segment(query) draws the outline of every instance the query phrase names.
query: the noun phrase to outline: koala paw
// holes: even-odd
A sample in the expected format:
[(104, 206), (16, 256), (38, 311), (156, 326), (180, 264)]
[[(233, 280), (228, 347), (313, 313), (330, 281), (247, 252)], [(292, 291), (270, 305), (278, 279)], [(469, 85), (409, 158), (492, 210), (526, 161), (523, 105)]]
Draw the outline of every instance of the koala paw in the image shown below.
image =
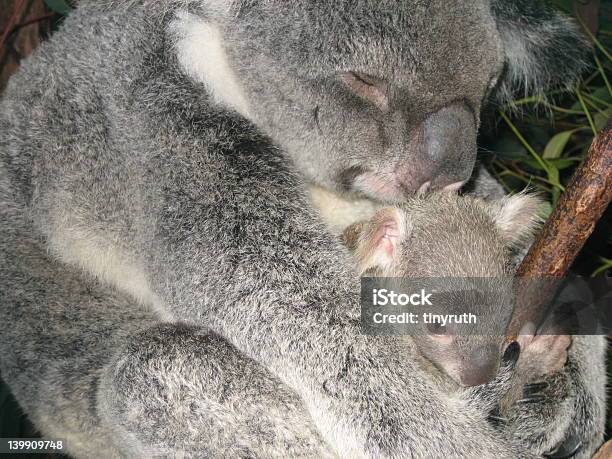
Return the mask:
[(564, 440), (551, 451), (543, 454), (546, 459), (568, 459), (574, 457), (580, 450), (582, 446), (582, 442), (577, 436), (571, 436)]
[(523, 386), (522, 398), (514, 403), (521, 404), (537, 403), (546, 399), (544, 393), (548, 387), (548, 383), (544, 381), (540, 382), (530, 383)]
[(509, 419), (500, 413), (500, 407), (496, 406), (493, 410), (491, 410), (486, 420), (494, 427), (500, 430), (506, 427), (506, 425), (509, 421)]
[(571, 336), (567, 335), (539, 335), (535, 336), (519, 336), (518, 341), (522, 350), (518, 364), (519, 371), (530, 376), (531, 379), (554, 373), (562, 369), (567, 361), (568, 353), (568, 349), (571, 344)]

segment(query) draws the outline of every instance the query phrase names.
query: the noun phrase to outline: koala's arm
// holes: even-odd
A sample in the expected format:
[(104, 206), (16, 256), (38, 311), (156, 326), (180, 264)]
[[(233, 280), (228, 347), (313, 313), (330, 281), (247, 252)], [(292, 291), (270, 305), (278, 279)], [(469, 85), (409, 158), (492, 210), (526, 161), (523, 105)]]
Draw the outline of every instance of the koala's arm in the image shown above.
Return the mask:
[[(516, 396), (518, 400), (505, 411), (509, 421), (507, 427), (515, 439), (539, 454), (556, 450), (561, 444), (565, 453), (577, 450), (577, 457), (590, 458), (602, 443), (605, 430), (606, 397), (605, 338), (600, 336), (574, 336), (569, 350), (567, 363), (561, 370), (529, 383), (523, 387), (523, 393)], [(560, 452), (558, 457), (565, 456)]]
[[(153, 312), (143, 312), (133, 300), (52, 259), (34, 236), (32, 244), (24, 242), (29, 230), (17, 227), (12, 217), (0, 221), (7, 239), (0, 244), (0, 269), (2, 285), (11, 287), (0, 289), (0, 320), (11, 325), (0, 337), (0, 369), (29, 417), (46, 437), (65, 439), (68, 453), (75, 457), (318, 457), (334, 457), (319, 433), (321, 422), (339, 419), (361, 425), (371, 424), (372, 445), (393, 441), (399, 433), (409, 444), (403, 456), (429, 457), (454, 451), (474, 457), (474, 448), (501, 449), (500, 457), (510, 457), (509, 447), (482, 421), (467, 415), (472, 411), (460, 401), (449, 401), (433, 390), (426, 375), (414, 370), (402, 373), (408, 396), (399, 391), (399, 381), (388, 383), (400, 363), (396, 353), (393, 363), (379, 355), (380, 361), (367, 361), (373, 354), (356, 350), (344, 360), (347, 370), (323, 388), (329, 397), (317, 396), (318, 402), (327, 401), (330, 416), (314, 416), (304, 409), (306, 399), (313, 405), (314, 400), (299, 397), (261, 364), (244, 356), (219, 336), (204, 329), (177, 324), (157, 324)], [(430, 437), (445, 435), (442, 443), (430, 446)], [(337, 350), (329, 348), (329, 356), (322, 363), (334, 358)], [(366, 406), (354, 407), (358, 395)], [(396, 398), (404, 411), (395, 411)], [(343, 395), (355, 397), (343, 403)], [(364, 370), (371, 383), (366, 387)], [(429, 422), (420, 422), (426, 412)], [(373, 380), (381, 381), (381, 387), (374, 386)], [(430, 417), (433, 409), (440, 419)], [(395, 366), (384, 370), (386, 363)], [(312, 383), (312, 377), (302, 383)]]
[[(0, 243), (0, 322), (11, 325), (0, 334), (0, 372), (24, 411), (43, 437), (64, 441), (64, 453), (76, 458), (147, 458), (151, 457), (218, 458), (240, 457), (261, 458), (325, 458), (334, 456), (316, 430), (298, 397), (268, 371), (238, 352), (222, 338), (201, 328), (177, 324), (159, 324), (153, 311), (145, 311), (132, 299), (56, 261), (18, 216), (0, 210), (0, 230), (5, 237)], [(0, 195), (8, 196), (3, 187), (0, 180)], [(5, 172), (0, 162), (0, 176)]]
[[(351, 457), (444, 456), (485, 456), (515, 457), (518, 452), (486, 423), (487, 412), (445, 396), (414, 363), (405, 358), (405, 351), (397, 340), (380, 340), (362, 335), (359, 324), (359, 276), (350, 268), (354, 263), (347, 252), (313, 215), (299, 181), (277, 149), (251, 133), (245, 124), (241, 138), (218, 142), (233, 149), (203, 152), (177, 148), (167, 149), (164, 168), (151, 167), (150, 183), (158, 184), (164, 206), (157, 214), (155, 237), (146, 247), (152, 284), (175, 318), (213, 329), (240, 351), (266, 367), (300, 396), (323, 437), (340, 455)], [(222, 203), (215, 199), (220, 188), (228, 199)], [(223, 168), (206, 162), (222, 158)], [(228, 125), (235, 126), (239, 120), (227, 118)], [(432, 434), (440, 439), (431, 443)], [(217, 132), (225, 132), (222, 123)]]
[(582, 444), (577, 457), (591, 457), (603, 442), (606, 422), (606, 387), (607, 379), (606, 358), (607, 342), (604, 336), (574, 336), (572, 346), (569, 351), (568, 362), (566, 369), (571, 385), (571, 407), (567, 413), (568, 425), (564, 438), (565, 440), (575, 438)]
[(265, 368), (240, 353), (220, 337), (203, 329), (179, 324), (161, 324), (130, 336), (123, 347), (118, 347), (111, 361), (106, 367), (100, 382), (99, 405), (103, 421), (112, 429), (114, 442), (120, 445), (124, 454), (129, 457), (155, 457), (222, 458), (236, 457), (265, 458), (331, 458), (336, 457), (317, 431), (299, 397)]

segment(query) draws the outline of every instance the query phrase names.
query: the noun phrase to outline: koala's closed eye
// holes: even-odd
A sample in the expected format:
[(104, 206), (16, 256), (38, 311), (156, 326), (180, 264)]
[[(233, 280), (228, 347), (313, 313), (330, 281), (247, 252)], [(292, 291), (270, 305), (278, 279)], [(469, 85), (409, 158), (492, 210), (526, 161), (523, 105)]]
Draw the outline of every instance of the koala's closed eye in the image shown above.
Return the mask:
[(447, 327), (446, 326), (436, 322), (432, 323), (428, 323), (426, 327), (429, 332), (434, 335), (446, 335), (448, 331)]
[(368, 75), (350, 71), (352, 72), (342, 72), (340, 75), (340, 80), (355, 94), (361, 98), (371, 103), (380, 109), (384, 111), (388, 110), (388, 83), (382, 79)]

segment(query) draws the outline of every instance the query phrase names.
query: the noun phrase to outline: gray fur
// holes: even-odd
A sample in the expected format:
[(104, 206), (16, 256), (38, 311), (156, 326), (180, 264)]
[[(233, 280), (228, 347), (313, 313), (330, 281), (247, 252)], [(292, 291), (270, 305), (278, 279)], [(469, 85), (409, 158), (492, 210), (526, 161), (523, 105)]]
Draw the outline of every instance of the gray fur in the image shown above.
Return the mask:
[[(0, 337), (0, 370), (26, 412), (46, 437), (66, 437), (70, 454), (79, 457), (147, 457), (156, 452), (169, 456), (206, 457), (210, 455), (264, 457), (292, 452), (297, 456), (321, 456), (331, 452), (349, 457), (528, 456), (549, 448), (571, 428), (594, 448), (603, 432), (603, 370), (577, 366), (565, 375), (570, 389), (554, 394), (553, 407), (575, 407), (552, 416), (533, 407), (533, 425), (524, 432), (544, 431), (538, 442), (510, 437), (509, 430), (495, 431), (484, 419), (509, 382), (507, 375), (479, 391), (455, 396), (445, 394), (396, 341), (373, 340), (358, 333), (358, 277), (347, 253), (309, 208), (303, 180), (349, 192), (357, 167), (372, 168), (380, 184), (398, 185), (390, 175), (396, 165), (406, 179), (429, 176), (434, 188), (467, 176), (473, 167), (472, 146), (484, 93), (503, 63), (501, 39), (486, 2), (314, 2), (212, 0), (208, 2), (128, 2), (110, 10), (87, 1), (69, 17), (51, 41), (43, 44), (10, 82), (0, 106), (0, 316), (8, 326)], [(428, 115), (459, 99), (475, 114), (464, 145), (432, 168), (422, 144), (401, 155)], [(392, 99), (399, 109), (383, 115), (354, 95), (335, 78), (336, 71), (386, 72), (400, 83)], [(183, 53), (192, 36), (185, 33), (189, 21), (219, 38), (229, 70), (221, 84)], [(573, 360), (601, 362), (603, 350), (595, 343), (576, 349)], [(398, 198), (396, 190), (369, 188), (376, 197)], [(545, 435), (553, 418), (555, 436)], [(579, 424), (567, 423), (579, 411)], [(449, 117), (440, 124), (452, 130)]]
[[(462, 325), (457, 329), (451, 325), (433, 332), (425, 324), (413, 334), (407, 334), (406, 339), (413, 341), (414, 347), (436, 367), (462, 387), (489, 383), (498, 373), (502, 355), (507, 347), (507, 328), (513, 309), (513, 277), (516, 267), (514, 261), (515, 253), (530, 245), (535, 231), (539, 228), (541, 201), (534, 195), (522, 194), (489, 201), (447, 193), (411, 197), (397, 207), (381, 207), (366, 219), (354, 223), (345, 229), (342, 236), (343, 241), (356, 257), (359, 269), (365, 276), (410, 279), (455, 277), (454, 288), (477, 289), (476, 278), (487, 278), (478, 299), (456, 297), (450, 300), (434, 301), (433, 309), (440, 314), (456, 314), (471, 313), (477, 315), (478, 323)], [(540, 336), (535, 339), (524, 334), (520, 339), (521, 354), (515, 377), (523, 384), (516, 384), (516, 392), (503, 401), (504, 408), (511, 410), (512, 403), (521, 398), (518, 394), (524, 384), (533, 382), (562, 369), (567, 359), (567, 349), (571, 342), (570, 336)], [(333, 215), (322, 200), (313, 201), (327, 217)], [(338, 207), (336, 200), (328, 200), (334, 207)], [(326, 221), (333, 229), (336, 222)], [(439, 287), (449, 286), (449, 279)]]
[(505, 191), (500, 183), (494, 179), (484, 166), (481, 166), (476, 168), (471, 178), (462, 191), (466, 194), (487, 200), (500, 199), (505, 195)]
[[(438, 330), (434, 333), (424, 327), (419, 334), (409, 337), (421, 354), (461, 386), (473, 386), (489, 382), (498, 374), (502, 353), (506, 344), (505, 332), (512, 313), (512, 282), (511, 247), (532, 234), (536, 227), (530, 222), (535, 219), (539, 202), (531, 196), (521, 195), (487, 203), (482, 200), (445, 193), (408, 198), (401, 206), (382, 209), (369, 220), (356, 223), (345, 230), (343, 240), (354, 249), (361, 270), (369, 276), (413, 279), (428, 278), (491, 278), (481, 289), (482, 297), (477, 300), (470, 298), (434, 301), (434, 311), (443, 314), (474, 313), (478, 318), (478, 324), (460, 326), (461, 330)], [(475, 284), (456, 279), (454, 288), (476, 289)]]
[(517, 0), (510, 2), (502, 0), (492, 1), (492, 10), (498, 22), (498, 28), (504, 44), (506, 66), (499, 83), (495, 89), (494, 96), (500, 103), (509, 104), (517, 94), (521, 97), (532, 96), (545, 97), (545, 90), (553, 86), (564, 86), (569, 90), (576, 83), (581, 72), (587, 68), (584, 50), (589, 46), (587, 39), (572, 22), (545, 2), (533, 2), (529, 0)]

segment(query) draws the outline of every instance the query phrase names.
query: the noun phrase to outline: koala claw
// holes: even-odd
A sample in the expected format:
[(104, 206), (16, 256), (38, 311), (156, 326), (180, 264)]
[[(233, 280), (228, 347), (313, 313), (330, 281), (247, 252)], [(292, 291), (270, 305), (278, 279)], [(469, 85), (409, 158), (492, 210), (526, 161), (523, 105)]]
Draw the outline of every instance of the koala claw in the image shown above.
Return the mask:
[(487, 419), (492, 426), (496, 427), (500, 427), (508, 423), (509, 419), (505, 417), (496, 415), (492, 413), (487, 418)]
[(549, 384), (544, 381), (540, 382), (530, 383), (524, 385), (523, 392), (523, 398), (527, 398), (537, 394), (543, 391), (548, 388)]
[(522, 404), (537, 403), (543, 401), (546, 397), (541, 393), (549, 386), (547, 382), (541, 381), (543, 382), (528, 383), (523, 386), (523, 391), (522, 398), (516, 401), (515, 403), (520, 405)]
[(533, 403), (538, 403), (543, 401), (547, 398), (543, 395), (539, 394), (535, 394), (528, 396), (518, 400), (514, 403), (522, 405)]
[(581, 449), (582, 445), (582, 441), (575, 436), (571, 436), (565, 440), (554, 449), (552, 451), (543, 454), (544, 457), (552, 459), (568, 459), (574, 456)]
[(515, 364), (518, 360), (521, 352), (521, 348), (518, 342), (514, 341), (509, 344), (505, 352), (504, 353), (502, 358), (505, 363), (510, 365)]
[(509, 419), (501, 415), (500, 410), (500, 406), (498, 405), (490, 411), (487, 420), (493, 427), (498, 428), (503, 428), (509, 421)]

